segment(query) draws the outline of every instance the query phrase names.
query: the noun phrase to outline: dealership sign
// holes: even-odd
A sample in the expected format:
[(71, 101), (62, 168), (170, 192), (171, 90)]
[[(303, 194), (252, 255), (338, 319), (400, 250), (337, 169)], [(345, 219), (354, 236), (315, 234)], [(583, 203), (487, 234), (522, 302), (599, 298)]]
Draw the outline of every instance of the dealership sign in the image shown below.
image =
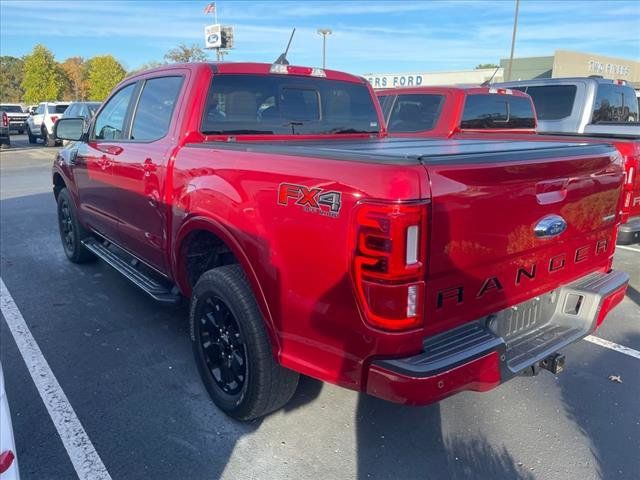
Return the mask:
[(419, 74), (400, 74), (396, 75), (368, 75), (366, 78), (374, 88), (392, 88), (410, 86), (419, 86), (423, 84), (423, 76)]
[(605, 63), (595, 60), (588, 60), (588, 71), (597, 74), (605, 74), (621, 76), (629, 76), (631, 73), (631, 67), (627, 65), (618, 64), (610, 63)]
[(205, 38), (205, 48), (209, 49), (220, 48), (222, 44), (222, 37), (221, 26), (222, 25), (218, 24), (213, 25), (205, 26), (204, 30)]

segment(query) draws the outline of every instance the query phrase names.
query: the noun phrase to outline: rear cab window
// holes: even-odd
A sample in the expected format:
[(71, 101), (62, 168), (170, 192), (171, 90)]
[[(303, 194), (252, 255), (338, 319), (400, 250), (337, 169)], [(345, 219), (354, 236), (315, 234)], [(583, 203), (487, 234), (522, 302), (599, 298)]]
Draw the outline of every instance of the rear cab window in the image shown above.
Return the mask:
[(560, 120), (571, 116), (576, 95), (577, 89), (576, 85), (548, 85), (542, 86), (515, 87), (515, 89), (525, 92), (532, 98), (536, 110), (537, 118), (544, 121), (553, 120)]
[(600, 83), (598, 85), (596, 98), (592, 115), (592, 124), (605, 123), (621, 123), (636, 122), (640, 121), (638, 109), (638, 104), (634, 90), (630, 87), (611, 83)]
[(433, 130), (440, 116), (445, 96), (440, 94), (399, 94), (392, 106), (387, 103), (387, 109), (392, 109), (388, 118), (388, 129), (390, 133), (407, 133)]
[(49, 114), (64, 114), (64, 113), (69, 106), (69, 104), (58, 104), (54, 105), (48, 105), (47, 110)]
[(466, 97), (460, 128), (465, 129), (530, 129), (535, 128), (535, 114), (530, 99), (522, 96), (499, 94), (471, 94)]
[(214, 76), (208, 94), (201, 127), (202, 133), (207, 134), (235, 135), (250, 134), (308, 135), (350, 133), (378, 133), (380, 128), (377, 113), (368, 87), (364, 84), (329, 79), (288, 75), (276, 76), (237, 74), (220, 74)]
[(130, 140), (147, 141), (158, 140), (167, 134), (183, 80), (183, 76), (168, 76), (148, 79), (144, 82), (134, 115)]

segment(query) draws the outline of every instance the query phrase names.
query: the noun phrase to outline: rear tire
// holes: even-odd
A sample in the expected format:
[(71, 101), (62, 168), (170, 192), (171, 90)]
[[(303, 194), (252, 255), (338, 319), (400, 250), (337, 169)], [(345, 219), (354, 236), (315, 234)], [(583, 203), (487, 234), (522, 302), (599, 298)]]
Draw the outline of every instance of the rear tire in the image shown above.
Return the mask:
[(56, 143), (55, 137), (54, 137), (48, 133), (48, 131), (46, 127), (45, 126), (42, 130), (42, 137), (44, 141), (45, 146), (49, 147), (53, 147), (57, 144)]
[(28, 126), (26, 130), (27, 132), (29, 144), (36, 144), (37, 142), (37, 137), (33, 135), (30, 128)]
[(193, 290), (190, 312), (190, 329), (194, 356), (202, 379), (208, 392), (216, 405), (229, 416), (242, 421), (253, 420), (279, 409), (289, 401), (297, 387), (299, 374), (280, 366), (274, 358), (264, 321), (244, 273), (238, 264), (215, 268), (206, 272), (201, 276)]
[(62, 243), (65, 254), (70, 261), (78, 264), (87, 262), (95, 259), (94, 255), (90, 252), (82, 245), (81, 241), (86, 238), (90, 237), (90, 233), (79, 223), (74, 205), (71, 196), (66, 188), (62, 188), (57, 197), (58, 223)]

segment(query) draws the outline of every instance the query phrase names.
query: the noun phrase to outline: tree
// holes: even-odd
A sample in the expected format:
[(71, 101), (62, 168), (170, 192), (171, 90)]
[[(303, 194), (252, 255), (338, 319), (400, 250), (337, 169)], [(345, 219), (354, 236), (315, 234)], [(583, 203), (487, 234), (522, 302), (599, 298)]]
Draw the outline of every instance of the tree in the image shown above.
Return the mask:
[(50, 101), (60, 99), (63, 87), (63, 79), (52, 52), (42, 45), (38, 43), (34, 48), (31, 54), (24, 57), (24, 75), (21, 84), (24, 93), (23, 97), (25, 102), (30, 103), (37, 103), (43, 101)]
[(203, 49), (196, 44), (192, 44), (190, 47), (183, 43), (182, 43), (177, 47), (170, 50), (164, 55), (164, 59), (168, 62), (172, 63), (195, 62), (207, 61), (207, 56)]
[(24, 63), (22, 59), (10, 56), (0, 56), (0, 87), (0, 99), (4, 102), (16, 103), (21, 101), (24, 93), (22, 89), (21, 84), (23, 77), (23, 73)]
[(128, 72), (127, 73), (127, 77), (131, 76), (142, 71), (158, 67), (166, 64), (166, 62), (150, 61), (146, 63), (135, 69)]
[(64, 98), (78, 101), (86, 99), (88, 87), (87, 82), (88, 73), (87, 70), (87, 64), (82, 57), (70, 57), (63, 62), (60, 67), (68, 80), (67, 84), (65, 87)]
[(484, 63), (476, 66), (475, 69), (481, 69), (498, 68), (499, 66), (499, 65), (492, 63)]
[(126, 72), (120, 63), (111, 55), (92, 57), (88, 62), (88, 84), (89, 100), (103, 101), (110, 92), (124, 77)]

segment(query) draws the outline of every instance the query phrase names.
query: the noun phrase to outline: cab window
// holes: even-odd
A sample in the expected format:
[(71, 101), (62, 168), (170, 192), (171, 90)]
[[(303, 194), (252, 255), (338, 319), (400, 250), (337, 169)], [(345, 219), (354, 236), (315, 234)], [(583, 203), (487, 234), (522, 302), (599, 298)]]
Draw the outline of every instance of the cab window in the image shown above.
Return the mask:
[(529, 98), (520, 96), (496, 94), (476, 94), (467, 96), (463, 112), (463, 117), (460, 125), (461, 129), (502, 129), (535, 128), (535, 115)]
[(97, 140), (118, 140), (124, 138), (125, 122), (131, 97), (135, 88), (135, 84), (130, 84), (117, 92), (107, 103), (96, 119), (93, 138)]
[(428, 131), (434, 128), (439, 117), (444, 100), (444, 96), (437, 94), (406, 94), (402, 95), (398, 95), (390, 115), (388, 123), (388, 132), (393, 133)]
[(131, 135), (131, 140), (148, 141), (158, 140), (167, 134), (176, 102), (179, 94), (183, 79), (181, 76), (173, 76), (150, 79), (145, 82), (136, 110), (133, 123)]
[(597, 94), (592, 119), (592, 123), (616, 123), (639, 122), (638, 107), (634, 90), (632, 88), (621, 85), (602, 83), (598, 85)]

